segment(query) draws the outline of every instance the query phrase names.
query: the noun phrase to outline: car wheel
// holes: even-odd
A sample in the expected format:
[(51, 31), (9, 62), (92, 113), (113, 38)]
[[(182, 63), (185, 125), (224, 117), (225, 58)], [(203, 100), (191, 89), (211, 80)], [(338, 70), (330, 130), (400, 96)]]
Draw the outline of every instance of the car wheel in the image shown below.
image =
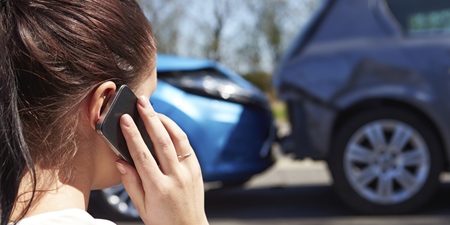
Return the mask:
[(443, 167), (442, 149), (436, 134), (432, 129), (430, 125), (418, 116), (405, 110), (392, 108), (381, 108), (360, 113), (346, 121), (340, 128), (334, 138), (332, 148), (328, 160), (329, 167), (334, 181), (334, 188), (341, 199), (354, 209), (362, 213), (375, 214), (394, 214), (410, 212), (420, 207), (430, 199), (439, 181), (439, 175)]
[(141, 220), (138, 212), (125, 189), (123, 185), (119, 185), (109, 188), (100, 190), (93, 193), (94, 197), (91, 208), (95, 214), (107, 219), (120, 221), (127, 220)]
[(229, 181), (222, 181), (222, 188), (229, 188), (240, 187), (244, 185), (246, 183), (252, 178), (250, 177), (246, 177), (248, 178), (243, 178), (235, 180)]

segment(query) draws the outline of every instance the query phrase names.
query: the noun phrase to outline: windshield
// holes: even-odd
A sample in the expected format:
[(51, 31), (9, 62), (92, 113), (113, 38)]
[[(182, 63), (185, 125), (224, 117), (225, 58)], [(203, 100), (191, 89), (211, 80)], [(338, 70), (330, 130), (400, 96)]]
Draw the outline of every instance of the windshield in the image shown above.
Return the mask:
[(392, 13), (407, 34), (415, 35), (416, 34), (430, 34), (443, 33), (450, 34), (450, 1), (446, 0), (385, 0)]

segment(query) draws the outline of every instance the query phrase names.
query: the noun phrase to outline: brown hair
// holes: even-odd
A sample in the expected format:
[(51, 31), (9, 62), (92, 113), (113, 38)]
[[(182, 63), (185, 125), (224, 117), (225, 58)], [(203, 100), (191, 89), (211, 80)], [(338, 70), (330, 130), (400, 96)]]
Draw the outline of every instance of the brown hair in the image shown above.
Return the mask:
[(1, 145), (0, 160), (0, 187), (1, 225), (7, 224), (18, 193), (18, 188), (23, 175), (26, 171), (31, 172), (35, 191), (36, 183), (35, 164), (52, 168), (60, 168), (69, 161), (76, 152), (75, 131), (77, 120), (77, 110), (80, 103), (95, 87), (106, 81), (114, 81), (117, 85), (126, 84), (134, 86), (155, 68), (156, 49), (150, 26), (135, 0), (0, 0), (0, 76), (0, 94), (1, 104), (0, 141)]

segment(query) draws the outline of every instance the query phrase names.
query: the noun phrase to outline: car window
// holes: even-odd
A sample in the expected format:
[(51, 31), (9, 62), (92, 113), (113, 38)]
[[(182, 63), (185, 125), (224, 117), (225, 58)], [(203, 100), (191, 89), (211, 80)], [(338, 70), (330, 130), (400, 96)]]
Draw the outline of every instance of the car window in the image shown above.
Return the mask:
[(388, 6), (395, 18), (408, 35), (446, 34), (450, 34), (450, 0), (385, 0)]

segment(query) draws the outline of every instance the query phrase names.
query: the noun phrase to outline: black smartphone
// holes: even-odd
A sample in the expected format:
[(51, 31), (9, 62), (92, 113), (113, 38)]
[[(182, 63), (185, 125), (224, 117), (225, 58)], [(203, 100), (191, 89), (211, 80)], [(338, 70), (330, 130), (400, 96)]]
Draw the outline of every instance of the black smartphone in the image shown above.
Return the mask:
[(153, 144), (145, 128), (142, 118), (141, 118), (137, 109), (137, 97), (127, 85), (122, 85), (114, 94), (110, 96), (102, 110), (100, 117), (96, 125), (96, 131), (106, 142), (115, 153), (133, 166), (135, 166), (129, 151), (120, 126), (120, 117), (125, 114), (129, 114), (133, 119), (145, 143), (153, 156), (155, 157)]

